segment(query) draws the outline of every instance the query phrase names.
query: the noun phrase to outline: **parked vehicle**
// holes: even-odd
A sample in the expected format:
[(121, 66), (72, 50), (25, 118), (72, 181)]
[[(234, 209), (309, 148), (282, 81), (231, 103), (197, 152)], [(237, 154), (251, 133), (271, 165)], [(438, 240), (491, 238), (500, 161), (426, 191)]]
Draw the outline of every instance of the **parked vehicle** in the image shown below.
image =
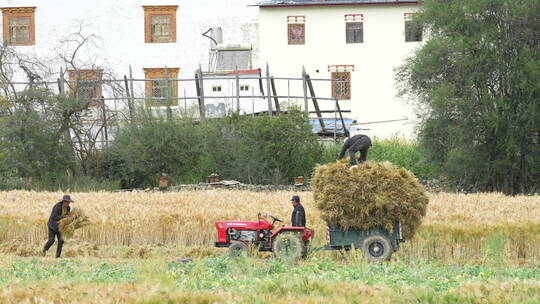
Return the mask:
[[(314, 233), (311, 229), (304, 227), (291, 227), (283, 226), (275, 228), (275, 223), (284, 221), (271, 215), (266, 216), (258, 214), (258, 221), (217, 221), (216, 226), (218, 233), (218, 239), (214, 246), (228, 248), (229, 255), (233, 257), (242, 254), (250, 254), (252, 250), (265, 251), (273, 252), (276, 257), (296, 259), (306, 255), (309, 243), (312, 238)], [(272, 219), (271, 223), (265, 218), (268, 217)]]

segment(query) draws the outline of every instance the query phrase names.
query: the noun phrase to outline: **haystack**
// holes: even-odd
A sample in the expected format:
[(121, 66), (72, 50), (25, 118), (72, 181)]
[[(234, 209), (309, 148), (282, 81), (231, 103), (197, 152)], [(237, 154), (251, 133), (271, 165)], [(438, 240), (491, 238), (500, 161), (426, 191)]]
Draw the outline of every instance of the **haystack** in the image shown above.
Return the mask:
[(408, 239), (412, 237), (421, 223), (421, 219), (425, 215), (428, 200), (423, 187), (412, 173), (405, 169), (399, 168), (388, 162), (380, 162), (368, 161), (352, 167), (345, 161), (336, 161), (338, 162), (317, 166), (311, 181), (316, 205), (322, 212), (322, 217), (330, 227), (369, 229), (383, 227), (390, 232), (395, 221), (401, 221), (403, 236)]
[(61, 219), (58, 223), (59, 228), (63, 238), (69, 238), (73, 237), (74, 231), (77, 229), (81, 228), (90, 224), (89, 218), (84, 213), (81, 209), (73, 209), (70, 213), (71, 216)]

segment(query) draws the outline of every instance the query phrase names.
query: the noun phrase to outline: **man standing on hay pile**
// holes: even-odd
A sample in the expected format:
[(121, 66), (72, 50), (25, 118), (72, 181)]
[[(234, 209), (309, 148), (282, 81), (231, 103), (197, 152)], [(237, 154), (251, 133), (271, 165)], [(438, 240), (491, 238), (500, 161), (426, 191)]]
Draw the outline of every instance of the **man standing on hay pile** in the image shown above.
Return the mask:
[(358, 162), (355, 156), (356, 152), (360, 152), (360, 163), (361, 163), (367, 160), (368, 149), (372, 146), (371, 139), (367, 135), (359, 134), (346, 140), (338, 156), (338, 160), (343, 158), (348, 149), (350, 160), (350, 165), (357, 165)]
[(291, 218), (291, 223), (293, 227), (305, 227), (306, 225), (305, 211), (303, 207), (300, 203), (300, 198), (298, 195), (294, 195), (291, 200), (293, 207), (294, 207)]
[(55, 236), (58, 240), (56, 255), (56, 258), (60, 258), (64, 241), (61, 234), (58, 224), (58, 221), (65, 217), (69, 217), (71, 209), (69, 204), (74, 202), (69, 195), (64, 195), (61, 201), (55, 204), (52, 210), (48, 223), (48, 240), (43, 249), (42, 254), (44, 257), (48, 249), (53, 245), (55, 241)]

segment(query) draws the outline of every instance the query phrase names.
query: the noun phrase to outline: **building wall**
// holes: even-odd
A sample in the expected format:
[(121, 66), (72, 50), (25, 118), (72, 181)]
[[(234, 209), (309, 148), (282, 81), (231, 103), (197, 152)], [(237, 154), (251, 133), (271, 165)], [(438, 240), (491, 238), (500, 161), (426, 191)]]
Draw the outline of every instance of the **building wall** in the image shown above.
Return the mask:
[[(257, 8), (246, 6), (252, 2), (248, 0), (224, 0), (220, 1), (204, 0), (95, 0), (88, 1), (78, 0), (0, 0), (0, 7), (12, 7), (35, 6), (36, 44), (32, 46), (16, 46), (17, 51), (40, 57), (49, 65), (52, 72), (51, 79), (58, 77), (57, 73), (64, 64), (59, 60), (58, 53), (67, 52), (73, 48), (61, 42), (78, 30), (79, 25), (82, 21), (84, 35), (96, 35), (95, 45), (82, 50), (79, 62), (82, 66), (96, 65), (109, 67), (120, 77), (129, 73), (129, 64), (133, 69), (134, 78), (144, 78), (143, 68), (173, 67), (180, 68), (179, 78), (192, 78), (199, 65), (205, 70), (208, 65), (210, 40), (200, 34), (212, 27), (223, 27), (223, 43), (232, 44), (241, 43), (254, 45), (253, 62), (256, 67), (258, 63), (258, 35)], [(143, 5), (178, 5), (177, 14), (177, 32), (176, 43), (144, 43), (144, 12)], [(193, 84), (186, 84), (191, 96), (195, 96)], [(144, 91), (144, 85), (140, 83), (136, 87), (140, 94)], [(178, 91), (183, 92), (185, 88), (180, 87)]]
[[(205, 96), (205, 103), (207, 106), (208, 117), (219, 117), (237, 110), (237, 100), (235, 97), (237, 93), (236, 84), (236, 79), (233, 75), (228, 79), (214, 79), (211, 75), (204, 78)], [(268, 109), (267, 103), (267, 99), (260, 97), (259, 81), (255, 79), (246, 79), (246, 77), (257, 77), (257, 74), (248, 74), (239, 76), (239, 86), (248, 86), (248, 91), (240, 91), (240, 113), (242, 114), (265, 111)], [(214, 91), (213, 87), (221, 87), (221, 91)], [(220, 78), (225, 78), (222, 76), (217, 76)]]
[[(404, 62), (405, 58), (416, 48), (420, 46), (420, 42), (405, 42), (404, 29), (404, 14), (412, 12), (417, 9), (418, 5), (357, 5), (353, 6), (324, 6), (259, 8), (260, 47), (260, 61), (262, 66), (268, 62), (272, 75), (300, 77), (303, 65), (311, 78), (330, 78), (331, 74), (328, 70), (328, 65), (354, 65), (354, 70), (351, 74), (351, 100), (344, 100), (340, 102), (342, 109), (349, 109), (353, 112), (344, 115), (362, 122), (367, 122), (400, 119), (405, 116), (410, 120), (403, 122), (384, 123), (364, 125), (359, 127), (369, 129), (360, 132), (374, 136), (385, 137), (398, 133), (409, 137), (413, 135), (414, 119), (412, 109), (396, 96), (397, 90), (394, 79), (394, 69)], [(344, 14), (364, 14), (364, 42), (357, 44), (346, 44)], [(288, 45), (287, 34), (287, 16), (306, 16), (305, 29), (305, 45)], [(316, 94), (323, 97), (331, 97), (331, 84), (320, 82), (315, 85)], [(321, 102), (323, 108), (334, 108), (333, 102)], [(296, 84), (294, 89), (296, 94), (301, 94), (301, 85)]]

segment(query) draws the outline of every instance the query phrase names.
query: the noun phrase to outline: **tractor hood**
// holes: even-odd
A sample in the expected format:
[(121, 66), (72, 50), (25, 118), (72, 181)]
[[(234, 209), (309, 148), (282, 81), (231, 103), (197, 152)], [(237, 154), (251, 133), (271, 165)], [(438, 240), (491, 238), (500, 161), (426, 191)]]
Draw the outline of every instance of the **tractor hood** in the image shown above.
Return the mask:
[(270, 229), (273, 227), (272, 226), (268, 221), (264, 220), (259, 220), (261, 221), (217, 221), (216, 224), (216, 228), (218, 229), (222, 229), (233, 228), (241, 230), (253, 230), (266, 229)]

